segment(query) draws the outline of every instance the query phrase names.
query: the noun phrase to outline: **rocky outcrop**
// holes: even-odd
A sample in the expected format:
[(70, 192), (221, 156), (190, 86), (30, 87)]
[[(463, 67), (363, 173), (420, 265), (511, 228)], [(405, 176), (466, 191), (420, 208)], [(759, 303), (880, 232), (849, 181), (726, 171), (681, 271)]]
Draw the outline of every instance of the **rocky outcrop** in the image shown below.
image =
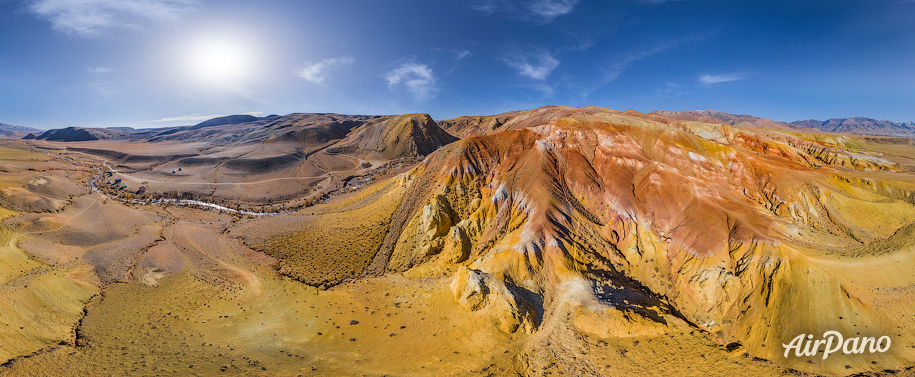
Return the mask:
[(485, 302), (488, 291), (486, 286), (480, 273), (469, 269), (463, 266), (460, 266), (454, 276), (450, 288), (457, 301), (464, 310), (475, 311), (481, 308)]
[(504, 280), (489, 274), (475, 271), (461, 265), (454, 275), (450, 288), (460, 306), (465, 310), (474, 311), (482, 310), (492, 317), (501, 331), (509, 334), (517, 332), (531, 333), (537, 329), (536, 316), (530, 304), (506, 284)]
[[(457, 259), (466, 258), (464, 250), (466, 244), (460, 245), (461, 237), (459, 229), (452, 230), (452, 225), (456, 223), (457, 218), (447, 198), (443, 195), (435, 195), (410, 222), (402, 233), (394, 251), (391, 263), (393, 268), (404, 269), (421, 263), (427, 260), (432, 256), (438, 254), (449, 244), (449, 258)], [(455, 233), (456, 239), (449, 235)]]
[(468, 258), (471, 246), (471, 242), (464, 229), (459, 226), (452, 226), (447, 235), (444, 242), (444, 246), (442, 252), (442, 257), (446, 263), (459, 263), (464, 261)]

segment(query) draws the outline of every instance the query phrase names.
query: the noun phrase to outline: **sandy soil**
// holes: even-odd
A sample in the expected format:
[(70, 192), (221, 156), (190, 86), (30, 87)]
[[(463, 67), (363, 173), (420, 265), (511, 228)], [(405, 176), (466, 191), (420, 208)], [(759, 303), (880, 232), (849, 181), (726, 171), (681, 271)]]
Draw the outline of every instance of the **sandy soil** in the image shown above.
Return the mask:
[[(388, 178), (351, 185), (349, 193), (291, 214), (254, 219), (184, 207), (124, 204), (83, 187), (108, 156), (63, 149), (54, 143), (18, 144), (0, 148), (0, 190), (9, 190), (0, 213), (0, 376), (108, 375), (423, 376), (664, 375), (915, 375), (915, 272), (915, 180), (903, 161), (915, 155), (894, 140), (805, 135), (777, 130), (753, 130), (594, 108), (548, 108), (519, 113), (512, 119), (468, 118), (452, 125), (475, 135), (436, 151), (413, 169)], [(173, 165), (123, 160), (109, 166), (132, 184), (162, 182), (235, 195), (299, 195), (273, 189), (288, 184), (282, 174), (304, 174), (347, 162), (382, 162), (337, 150), (339, 161), (296, 159), (287, 167), (225, 183), (228, 167), (188, 167), (185, 177), (161, 173)], [(782, 344), (799, 334), (821, 334), (829, 329), (850, 336), (891, 336), (894, 346), (884, 353), (784, 358)], [(210, 151), (250, 159), (235, 167), (255, 167), (279, 153), (296, 153), (288, 145), (275, 141), (252, 149)], [(123, 143), (137, 155), (158, 153), (153, 148)], [(113, 147), (109, 142), (91, 142), (81, 148)]]

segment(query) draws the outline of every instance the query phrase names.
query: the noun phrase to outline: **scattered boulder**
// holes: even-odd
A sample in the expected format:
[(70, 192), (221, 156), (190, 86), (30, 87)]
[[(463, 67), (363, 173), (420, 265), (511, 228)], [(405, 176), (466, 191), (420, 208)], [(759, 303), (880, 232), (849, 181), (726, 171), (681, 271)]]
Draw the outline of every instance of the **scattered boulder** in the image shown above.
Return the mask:
[(514, 333), (520, 330), (527, 333), (533, 333), (536, 329), (535, 312), (530, 304), (514, 291), (501, 279), (489, 274), (472, 270), (464, 266), (459, 266), (450, 285), (456, 300), (464, 310), (477, 311), (483, 309), (489, 314), (493, 316), (499, 329), (506, 333)]
[(455, 298), (463, 309), (473, 311), (480, 309), (483, 305), (486, 299), (487, 291), (481, 273), (471, 270), (464, 266), (460, 266), (455, 274), (450, 287), (455, 296)]
[(463, 228), (456, 226), (452, 226), (445, 239), (442, 254), (443, 260), (447, 263), (459, 263), (464, 261), (468, 258), (471, 244), (470, 240)]
[(424, 207), (420, 218), (418, 230), (422, 232), (422, 236), (420, 245), (421, 255), (431, 255), (436, 254), (441, 251), (444, 241), (439, 238), (447, 234), (452, 225), (452, 209), (446, 197), (442, 195), (436, 195), (430, 203)]

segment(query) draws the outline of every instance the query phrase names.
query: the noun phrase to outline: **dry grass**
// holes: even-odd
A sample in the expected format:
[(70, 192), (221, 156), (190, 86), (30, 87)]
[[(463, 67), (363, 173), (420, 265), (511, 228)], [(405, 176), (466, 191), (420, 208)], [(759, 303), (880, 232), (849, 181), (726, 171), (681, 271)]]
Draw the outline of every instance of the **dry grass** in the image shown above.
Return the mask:
[(470, 372), (513, 370), (512, 358), (518, 351), (518, 342), (501, 334), (487, 318), (457, 315), (456, 307), (444, 282), (425, 283), (394, 277), (368, 280), (321, 292), (288, 279), (271, 277), (269, 270), (254, 269), (263, 281), (263, 291), (260, 295), (241, 297), (184, 273), (164, 277), (156, 288), (133, 283), (112, 286), (101, 299), (90, 304), (76, 347), (66, 346), (21, 360), (0, 372), (8, 376), (95, 375), (211, 375), (223, 373), (234, 375), (294, 376), (299, 374), (317, 376), (378, 375), (466, 375)]
[(377, 252), (388, 229), (391, 216), (399, 204), (404, 190), (396, 183), (396, 179), (392, 179), (332, 203), (315, 206), (291, 215), (255, 221), (233, 230), (233, 234), (245, 239), (249, 246), (282, 260), (282, 273), (313, 286), (326, 285), (357, 276), (362, 273)]

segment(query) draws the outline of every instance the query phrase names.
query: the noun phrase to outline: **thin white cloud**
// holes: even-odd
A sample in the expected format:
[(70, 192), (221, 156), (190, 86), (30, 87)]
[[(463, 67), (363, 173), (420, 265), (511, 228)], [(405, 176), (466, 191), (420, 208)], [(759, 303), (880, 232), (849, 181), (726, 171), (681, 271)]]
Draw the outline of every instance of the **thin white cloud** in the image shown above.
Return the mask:
[(385, 74), (385, 78), (388, 82), (388, 86), (390, 90), (395, 91), (398, 87), (403, 86), (413, 96), (416, 101), (424, 102), (432, 99), (437, 96), (438, 89), (435, 84), (437, 80), (434, 75), (433, 70), (424, 64), (410, 62), (402, 64), (397, 68), (390, 71)]
[(314, 84), (322, 84), (327, 77), (329, 73), (339, 68), (340, 66), (353, 63), (355, 59), (351, 57), (341, 57), (339, 58), (323, 59), (322, 61), (316, 62), (308, 62), (304, 64), (304, 66), (296, 71), (296, 75), (301, 78)]
[(488, 15), (499, 14), (503, 14), (510, 18), (526, 21), (533, 21), (537, 22), (548, 23), (561, 16), (571, 13), (579, 0), (482, 0), (475, 3), (471, 8)]
[(624, 56), (620, 59), (609, 65), (603, 68), (604, 73), (603, 77), (605, 84), (613, 81), (627, 68), (644, 59), (662, 52), (679, 46), (681, 42), (677, 41), (675, 42), (665, 43), (656, 47), (651, 49), (629, 54)]
[(691, 87), (687, 87), (685, 88), (678, 84), (674, 83), (666, 83), (664, 88), (655, 89), (655, 94), (635, 97), (638, 99), (648, 102), (685, 96), (692, 94)]
[(32, 2), (29, 8), (32, 12), (50, 21), (55, 29), (83, 37), (96, 37), (111, 29), (124, 28), (140, 28), (151, 23), (172, 23), (181, 21), (188, 15), (198, 10), (198, 0), (37, 0)]
[(571, 37), (575, 39), (575, 42), (567, 45), (561, 48), (560, 51), (585, 51), (593, 47), (598, 44), (598, 40), (597, 35), (586, 32), (581, 32), (575, 33), (571, 32), (567, 32)]
[(96, 91), (100, 95), (107, 97), (111, 97), (117, 94), (117, 92), (109, 83), (103, 82), (93, 82), (88, 84), (88, 87)]
[(557, 17), (571, 13), (578, 0), (540, 0), (532, 2), (528, 5), (528, 9), (546, 20), (551, 20)]
[(107, 67), (88, 67), (86, 68), (87, 72), (97, 75), (108, 73), (112, 71), (112, 69)]
[[(652, 56), (668, 50), (677, 48), (687, 42), (703, 39), (703, 36), (689, 36), (682, 39), (659, 44), (652, 48), (617, 56), (616, 59), (606, 61), (597, 67), (602, 73), (595, 77), (589, 75), (586, 82), (580, 81), (576, 82), (568, 78), (563, 78), (563, 84), (569, 87), (568, 92), (575, 93), (581, 102), (587, 100), (593, 92), (610, 83), (617, 79), (625, 70), (643, 60)], [(587, 43), (582, 46), (587, 48)]]
[(543, 49), (532, 53), (516, 52), (500, 59), (509, 66), (517, 70), (519, 75), (525, 76), (535, 80), (545, 80), (561, 62), (551, 54)]
[(650, 49), (628, 54), (623, 56), (617, 60), (601, 68), (603, 72), (602, 84), (606, 84), (613, 81), (626, 69), (640, 61), (657, 54), (668, 50), (677, 48), (684, 43), (704, 39), (704, 36), (699, 35), (697, 36), (689, 36), (682, 39), (663, 43)]
[(543, 94), (542, 99), (549, 99), (553, 97), (555, 93), (555, 89), (549, 85), (542, 83), (537, 83), (526, 87), (528, 88), (537, 91), (541, 92)]
[(704, 74), (699, 76), (698, 79), (701, 83), (707, 85), (711, 85), (742, 80), (747, 78), (747, 75), (743, 73), (732, 73), (728, 74), (714, 75)]
[(461, 60), (468, 57), (472, 55), (472, 54), (470, 51), (466, 50), (461, 50), (455, 52), (457, 56), (457, 60)]

